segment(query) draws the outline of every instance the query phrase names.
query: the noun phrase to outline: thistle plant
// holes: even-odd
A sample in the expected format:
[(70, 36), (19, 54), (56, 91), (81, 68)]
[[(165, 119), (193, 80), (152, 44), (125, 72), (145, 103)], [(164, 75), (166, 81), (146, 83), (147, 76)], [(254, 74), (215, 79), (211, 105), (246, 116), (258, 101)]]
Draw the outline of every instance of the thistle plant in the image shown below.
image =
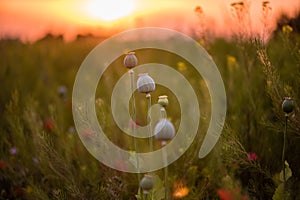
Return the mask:
[(132, 105), (131, 103), (132, 107), (133, 123), (132, 129), (134, 137), (134, 144), (136, 159), (136, 165), (138, 172), (138, 180), (140, 183), (140, 173), (138, 153), (138, 146), (136, 136), (136, 108), (135, 104), (134, 85), (134, 72), (132, 68), (134, 68), (138, 63), (137, 57), (135, 56), (135, 52), (131, 52), (127, 53), (124, 59), (124, 66), (128, 68), (129, 70), (130, 77), (131, 83)]
[(285, 160), (285, 154), (286, 144), (287, 126), (289, 114), (293, 111), (294, 108), (293, 101), (290, 97), (286, 97), (283, 102), (282, 105), (282, 109), (285, 113), (285, 129), (283, 139), (282, 159), (282, 163), (283, 177), (284, 185), (285, 187), (286, 179)]
[(147, 123), (149, 127), (149, 142), (150, 152), (154, 151), (153, 150), (153, 143), (151, 135), (152, 132), (151, 127), (150, 113), (151, 103), (151, 94), (149, 94), (155, 90), (155, 83), (153, 79), (146, 73), (142, 73), (144, 74), (139, 74), (139, 77), (137, 81), (137, 86), (138, 92), (147, 94), (146, 95), (147, 103)]

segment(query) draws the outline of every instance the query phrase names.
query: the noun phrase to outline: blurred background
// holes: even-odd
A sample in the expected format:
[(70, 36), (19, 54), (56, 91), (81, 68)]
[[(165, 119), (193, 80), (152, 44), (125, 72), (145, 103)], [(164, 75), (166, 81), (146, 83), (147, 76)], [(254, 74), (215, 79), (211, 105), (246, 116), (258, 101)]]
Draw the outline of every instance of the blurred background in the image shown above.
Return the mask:
[[(116, 171), (102, 164), (87, 151), (79, 138), (74, 125), (72, 113), (72, 90), (77, 71), (88, 53), (102, 41), (117, 33), (133, 28), (152, 26), (173, 29), (187, 34), (204, 47), (218, 67), (224, 81), (227, 97), (227, 110), (226, 123), (220, 140), (212, 152), (205, 158), (200, 160), (197, 156), (210, 119), (210, 100), (205, 83), (186, 60), (167, 52), (150, 49), (135, 51), (140, 64), (152, 62), (163, 63), (175, 69), (188, 79), (196, 91), (201, 111), (200, 127), (196, 139), (183, 156), (168, 167), (168, 187), (165, 186), (164, 170), (154, 171), (155, 183), (152, 194), (154, 199), (165, 199), (166, 190), (170, 199), (300, 199), (300, 173), (300, 119), (299, 115), (300, 95), (300, 0), (240, 1), (148, 0), (112, 0), (108, 1), (82, 0), (39, 1), (33, 0), (0, 0), (0, 143), (0, 199), (142, 199), (137, 175)], [(95, 106), (99, 123), (103, 126), (109, 139), (117, 145), (134, 153), (133, 138), (125, 134), (116, 126), (110, 110), (110, 97), (114, 86), (118, 79), (129, 70), (123, 65), (124, 54), (119, 56), (108, 68), (99, 82), (107, 87), (97, 87)], [(169, 96), (170, 105), (167, 109), (169, 119), (178, 127), (180, 120), (179, 105), (175, 95), (164, 86), (158, 86), (152, 95), (154, 104), (160, 94), (164, 93)], [(292, 97), (294, 109), (288, 114), (285, 159), (282, 160), (285, 125), (285, 114), (281, 107), (284, 97)], [(137, 125), (147, 124), (147, 111), (144, 96), (136, 92), (138, 114)], [(81, 136), (88, 138), (94, 133), (87, 129)], [(138, 139), (139, 146), (144, 147), (147, 141)], [(283, 180), (283, 164), (285, 167), (286, 181)], [(133, 122), (129, 119), (127, 128), (132, 128)], [(126, 167), (121, 159), (117, 164)], [(154, 148), (161, 148), (157, 141)], [(166, 37), (166, 44), (172, 41)]]

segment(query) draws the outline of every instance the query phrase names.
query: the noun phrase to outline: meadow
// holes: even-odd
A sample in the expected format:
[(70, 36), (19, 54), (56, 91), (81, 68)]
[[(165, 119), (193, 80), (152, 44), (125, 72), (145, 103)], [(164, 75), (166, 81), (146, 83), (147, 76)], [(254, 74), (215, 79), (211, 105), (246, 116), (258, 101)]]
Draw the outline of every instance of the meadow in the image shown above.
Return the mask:
[[(185, 76), (195, 88), (202, 92), (197, 96), (204, 116), (201, 120), (201, 125), (196, 139), (186, 152), (176, 161), (168, 166), (168, 199), (300, 199), (300, 118), (299, 114), (300, 96), (300, 34), (290, 26), (286, 25), (277, 29), (266, 44), (257, 39), (242, 39), (238, 37), (227, 40), (220, 38), (206, 41), (203, 45), (217, 65), (224, 81), (227, 98), (227, 111), (226, 122), (221, 138), (211, 153), (203, 159), (199, 159), (197, 155), (209, 120), (210, 113), (207, 89), (201, 82), (202, 78), (194, 73), (190, 65), (165, 52), (160, 52), (160, 57), (153, 57), (151, 50), (138, 50), (136, 54), (140, 64), (151, 62), (164, 63), (172, 67)], [(90, 154), (83, 145), (75, 129), (72, 113), (72, 91), (77, 71), (87, 54), (105, 38), (79, 37), (75, 41), (66, 43), (62, 38), (49, 35), (44, 38), (31, 44), (25, 44), (17, 40), (9, 39), (0, 41), (0, 82), (0, 199), (142, 199), (141, 195), (137, 196), (139, 187), (137, 175), (118, 171), (103, 165)], [(124, 54), (109, 66), (101, 82), (105, 85), (105, 89), (97, 89), (95, 104), (99, 123), (103, 125), (109, 139), (119, 146), (134, 150), (132, 138), (123, 134), (114, 122), (109, 103), (114, 84), (127, 70), (123, 65)], [(158, 85), (156, 90), (152, 95), (154, 102), (162, 91), (167, 94), (172, 105), (168, 107), (176, 129), (181, 120), (176, 97), (164, 87)], [(285, 128), (285, 114), (281, 106), (285, 96), (293, 99), (294, 109), (288, 116), (285, 158), (285, 171), (286, 181), (283, 180), (282, 161), (283, 139)], [(165, 199), (164, 170), (157, 170), (155, 174), (155, 183), (152, 193), (154, 199)], [(145, 104), (142, 100), (143, 96), (136, 92), (137, 112), (138, 124), (143, 125), (147, 123)], [(146, 142), (141, 139), (140, 147)], [(160, 148), (157, 143), (154, 148)]]

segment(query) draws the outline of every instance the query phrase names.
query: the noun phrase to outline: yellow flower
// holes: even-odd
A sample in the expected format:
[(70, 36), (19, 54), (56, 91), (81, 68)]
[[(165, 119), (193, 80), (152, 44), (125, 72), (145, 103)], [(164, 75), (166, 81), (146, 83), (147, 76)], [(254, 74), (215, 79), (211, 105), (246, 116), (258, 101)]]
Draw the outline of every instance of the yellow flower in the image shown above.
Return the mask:
[(27, 186), (26, 189), (26, 193), (31, 193), (33, 189), (32, 188), (31, 186)]
[(187, 69), (187, 67), (185, 63), (183, 62), (178, 62), (177, 65), (178, 70), (181, 71), (186, 71)]
[(83, 171), (86, 171), (87, 169), (88, 168), (84, 165), (79, 168)]
[(227, 58), (227, 65), (230, 70), (234, 68), (235, 66), (236, 68), (236, 58), (233, 56), (228, 55)]
[(292, 32), (293, 30), (293, 28), (292, 27), (288, 25), (284, 25), (282, 28), (283, 33), (288, 34)]

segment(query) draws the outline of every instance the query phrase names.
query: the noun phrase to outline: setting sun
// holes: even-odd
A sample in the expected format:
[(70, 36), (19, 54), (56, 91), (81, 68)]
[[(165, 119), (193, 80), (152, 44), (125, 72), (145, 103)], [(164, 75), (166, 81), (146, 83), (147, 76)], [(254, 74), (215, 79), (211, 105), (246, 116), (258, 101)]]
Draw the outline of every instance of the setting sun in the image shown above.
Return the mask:
[(129, 15), (133, 12), (134, 8), (134, 4), (133, 0), (127, 0), (125, 4), (123, 0), (111, 0), (105, 1), (105, 3), (95, 0), (93, 0), (86, 3), (84, 8), (87, 15), (91, 15), (89, 16), (96, 20), (109, 21), (117, 20), (118, 19)]

